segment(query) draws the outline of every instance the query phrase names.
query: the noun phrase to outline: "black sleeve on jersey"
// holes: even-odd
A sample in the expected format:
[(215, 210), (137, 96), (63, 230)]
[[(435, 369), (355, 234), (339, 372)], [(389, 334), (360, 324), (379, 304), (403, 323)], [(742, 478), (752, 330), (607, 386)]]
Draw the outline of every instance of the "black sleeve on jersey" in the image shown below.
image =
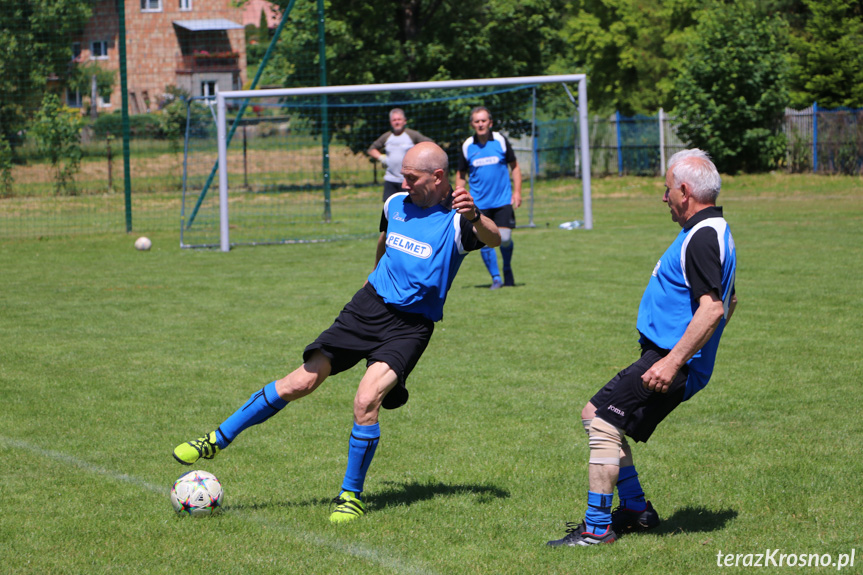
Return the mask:
[(515, 152), (511, 144), (508, 139), (504, 135), (504, 141), (506, 142), (506, 146), (505, 161), (507, 165), (511, 164), (517, 160)]
[(686, 266), (685, 274), (688, 279), (693, 300), (697, 300), (703, 295), (713, 291), (718, 297), (722, 297), (722, 268), (720, 260), (719, 239), (716, 231), (713, 227), (706, 226), (696, 231), (689, 242), (685, 256)]
[(386, 232), (388, 228), (388, 219), (387, 219), (385, 211), (382, 210), (380, 222), (379, 227), (379, 231), (382, 232)]
[(457, 171), (460, 172), (468, 173), (469, 169), (469, 165), (467, 160), (462, 149), (459, 152), (458, 166)]
[(475, 232), (473, 224), (470, 223), (464, 215), (460, 215), (460, 222), (462, 245), (466, 251), (474, 251), (485, 247), (485, 245), (478, 237)]

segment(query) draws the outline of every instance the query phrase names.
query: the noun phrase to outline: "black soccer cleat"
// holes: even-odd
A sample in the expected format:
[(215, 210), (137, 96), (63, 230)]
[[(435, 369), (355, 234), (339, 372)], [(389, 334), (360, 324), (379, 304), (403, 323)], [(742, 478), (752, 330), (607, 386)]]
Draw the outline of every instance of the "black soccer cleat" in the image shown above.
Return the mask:
[(548, 541), (547, 545), (552, 547), (563, 546), (585, 546), (612, 543), (618, 538), (610, 524), (603, 534), (596, 534), (588, 532), (586, 525), (583, 521), (578, 524), (567, 522), (567, 535), (558, 540)]
[(622, 534), (646, 531), (657, 527), (660, 523), (660, 517), (648, 500), (646, 508), (642, 511), (635, 511), (619, 506), (612, 511), (612, 529), (616, 532)]

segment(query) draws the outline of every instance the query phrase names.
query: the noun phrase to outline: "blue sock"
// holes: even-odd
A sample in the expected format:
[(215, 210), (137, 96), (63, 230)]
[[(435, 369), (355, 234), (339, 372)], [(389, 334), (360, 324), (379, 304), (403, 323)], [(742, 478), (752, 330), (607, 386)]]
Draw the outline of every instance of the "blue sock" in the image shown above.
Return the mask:
[(514, 249), (514, 244), (511, 240), (506, 244), (501, 244), (500, 248), (503, 261), (503, 268), (504, 272), (511, 271), (511, 262)]
[(634, 466), (620, 467), (620, 470), (617, 484), (618, 496), (622, 507), (635, 511), (643, 511), (646, 507), (645, 495), (638, 479), (638, 474)]
[(500, 279), (500, 273), (498, 267), (496, 252), (494, 248), (485, 247), (481, 249), (481, 256), (486, 267), (493, 279)]
[(363, 491), (365, 478), (380, 438), (380, 423), (365, 426), (354, 423), (349, 443), (348, 463), (342, 487), (342, 491), (351, 491), (358, 495)]
[(587, 531), (595, 534), (601, 534), (606, 532), (611, 522), (611, 510), (613, 498), (613, 494), (602, 494), (588, 491), (588, 507), (585, 516), (585, 522)]
[(248, 427), (261, 423), (277, 413), (289, 403), (282, 399), (276, 391), (276, 382), (274, 381), (265, 386), (260, 390), (251, 395), (249, 400), (239, 409), (221, 424), (216, 431), (217, 443), (219, 447), (223, 449), (229, 445), (236, 437), (240, 433)]

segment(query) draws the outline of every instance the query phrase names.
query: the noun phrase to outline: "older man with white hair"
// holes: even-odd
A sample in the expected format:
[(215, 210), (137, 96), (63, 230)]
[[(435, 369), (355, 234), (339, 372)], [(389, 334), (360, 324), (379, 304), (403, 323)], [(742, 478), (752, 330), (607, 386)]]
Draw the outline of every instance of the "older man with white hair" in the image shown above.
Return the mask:
[[(736, 305), (735, 284), (736, 250), (729, 226), (716, 202), (721, 186), (721, 178), (709, 156), (700, 149), (689, 149), (672, 155), (666, 175), (663, 200), (669, 207), (672, 220), (680, 225), (682, 230), (654, 267), (639, 307), (637, 327), (640, 334), (641, 358), (620, 372), (589, 401), (582, 411), (582, 423), (589, 436), (589, 488), (585, 518), (580, 524), (568, 523), (567, 536), (547, 543), (551, 546), (583, 546), (614, 542), (621, 534), (655, 528), (661, 520), (641, 488), (626, 435), (637, 442), (646, 442), (660, 422), (678, 406), (706, 386), (712, 374), (719, 341)], [(618, 492), (619, 506), (611, 512), (615, 486)]]

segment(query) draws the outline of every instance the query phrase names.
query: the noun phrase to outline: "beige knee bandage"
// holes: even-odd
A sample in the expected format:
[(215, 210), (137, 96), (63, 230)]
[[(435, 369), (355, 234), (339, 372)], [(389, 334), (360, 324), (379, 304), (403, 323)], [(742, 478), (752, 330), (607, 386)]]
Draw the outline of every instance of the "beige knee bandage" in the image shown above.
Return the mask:
[(594, 417), (589, 430), (590, 464), (609, 465), (620, 465), (621, 457), (621, 450), (624, 436), (623, 431), (598, 417)]

